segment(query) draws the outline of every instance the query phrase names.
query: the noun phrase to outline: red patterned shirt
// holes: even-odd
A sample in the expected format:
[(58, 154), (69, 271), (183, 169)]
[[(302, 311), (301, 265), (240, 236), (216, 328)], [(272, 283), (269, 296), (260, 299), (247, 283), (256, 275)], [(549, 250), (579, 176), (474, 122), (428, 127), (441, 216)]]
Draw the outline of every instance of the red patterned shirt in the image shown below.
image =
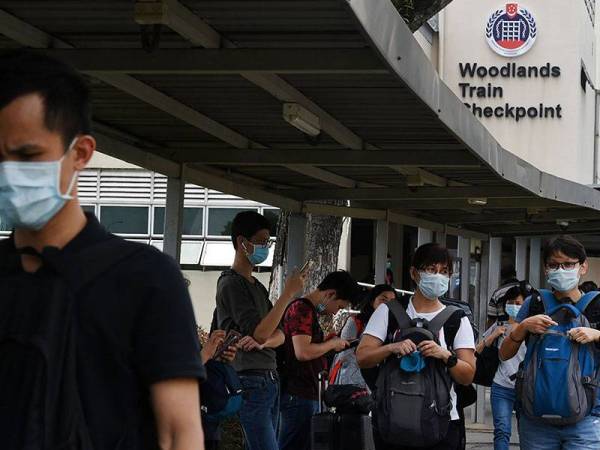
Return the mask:
[(324, 338), (322, 330), (318, 322), (318, 314), (313, 304), (308, 299), (297, 299), (290, 304), (283, 318), (283, 329), (285, 336), (284, 348), (286, 361), (286, 379), (284, 383), (284, 389), (288, 394), (298, 396), (302, 398), (316, 400), (318, 399), (318, 373), (327, 369), (327, 359), (323, 356), (310, 361), (300, 361), (296, 359), (292, 340), (292, 336), (304, 335), (311, 336), (313, 343), (322, 343)]

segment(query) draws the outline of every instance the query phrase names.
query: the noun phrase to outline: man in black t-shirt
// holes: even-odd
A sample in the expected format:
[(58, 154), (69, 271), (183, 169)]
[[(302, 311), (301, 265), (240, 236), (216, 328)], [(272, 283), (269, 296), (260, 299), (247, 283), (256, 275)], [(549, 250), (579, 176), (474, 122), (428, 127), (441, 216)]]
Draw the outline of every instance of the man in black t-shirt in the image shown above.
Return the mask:
[(149, 246), (127, 242), (108, 233), (92, 215), (85, 215), (77, 198), (77, 174), (85, 168), (97, 147), (90, 129), (90, 93), (82, 77), (66, 65), (39, 54), (16, 51), (0, 57), (0, 221), (14, 230), (10, 239), (0, 242), (0, 445), (5, 450), (56, 448), (107, 450), (203, 449), (203, 437), (200, 416), (198, 380), (204, 377), (190, 299), (177, 262)]

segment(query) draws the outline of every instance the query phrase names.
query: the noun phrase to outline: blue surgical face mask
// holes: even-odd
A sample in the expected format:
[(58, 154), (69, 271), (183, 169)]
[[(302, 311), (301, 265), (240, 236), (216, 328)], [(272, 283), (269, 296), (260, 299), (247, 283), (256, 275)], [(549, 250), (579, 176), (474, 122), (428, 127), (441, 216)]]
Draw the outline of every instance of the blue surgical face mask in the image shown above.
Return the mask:
[(250, 263), (254, 266), (258, 265), (266, 261), (269, 255), (269, 246), (267, 245), (256, 244), (252, 244), (254, 248), (253, 254), (249, 254), (245, 245), (242, 243), (244, 249), (247, 257)]
[(330, 302), (332, 299), (329, 297), (324, 297), (322, 301), (315, 306), (315, 308), (318, 314), (323, 314), (326, 312), (327, 306)]
[(579, 276), (579, 266), (571, 270), (565, 270), (560, 268), (556, 270), (552, 270), (547, 272), (547, 281), (556, 291), (561, 292), (568, 292), (574, 289), (578, 286), (580, 277)]
[(77, 172), (74, 173), (66, 193), (61, 193), (60, 184), (62, 162), (73, 147), (77, 139), (75, 138), (62, 158), (56, 161), (46, 162), (19, 162), (9, 161), (0, 163), (0, 218), (9, 228), (40, 230), (62, 209), (66, 202), (72, 199), (71, 193), (77, 179)]
[(506, 304), (505, 309), (507, 314), (513, 319), (517, 317), (519, 312), (521, 308), (521, 305), (513, 304)]
[(429, 274), (425, 272), (419, 272), (420, 278), (418, 285), (420, 291), (426, 299), (434, 300), (444, 295), (448, 291), (449, 277), (442, 274)]

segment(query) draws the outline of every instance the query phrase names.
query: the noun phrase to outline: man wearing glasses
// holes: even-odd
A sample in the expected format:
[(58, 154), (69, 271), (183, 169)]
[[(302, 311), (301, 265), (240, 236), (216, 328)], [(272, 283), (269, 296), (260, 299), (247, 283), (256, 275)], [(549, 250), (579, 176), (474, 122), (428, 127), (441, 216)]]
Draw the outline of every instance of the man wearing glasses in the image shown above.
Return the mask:
[(253, 268), (267, 260), (272, 242), (270, 240), (270, 223), (265, 217), (254, 211), (245, 211), (238, 214), (233, 220), (231, 238), (236, 253), (231, 269), (224, 271), (218, 282), (216, 295), (218, 328), (227, 331), (234, 329), (244, 335), (239, 344), (240, 350), (233, 364), (239, 376), (244, 392), (240, 419), (246, 436), (246, 448), (250, 450), (278, 450), (277, 433), (279, 409), (279, 381), (277, 369), (275, 348), (284, 343), (284, 335), (279, 326), (283, 315), (288, 305), (303, 288), (305, 279), (305, 273), (293, 272), (287, 281), (280, 297), (273, 306), (269, 300), (268, 290), (252, 275)]
[[(596, 449), (600, 448), (600, 405), (596, 397), (589, 415), (575, 423), (567, 425), (555, 425), (529, 417), (525, 414), (521, 415), (519, 426), (521, 447), (526, 450), (539, 450)], [(560, 236), (550, 240), (545, 247), (543, 255), (546, 277), (552, 289), (551, 295), (561, 304), (577, 305), (584, 295), (579, 289), (579, 280), (588, 272), (588, 264), (585, 250), (581, 243), (570, 236)], [(520, 309), (516, 320), (518, 324), (504, 341), (500, 350), (500, 359), (507, 360), (514, 356), (522, 345), (533, 335), (542, 335), (558, 323), (546, 313), (543, 302), (538, 298), (529, 297)], [(583, 312), (591, 327), (580, 327), (569, 329), (568, 335), (574, 346), (595, 343), (596, 352), (600, 341), (600, 297), (596, 296)], [(555, 387), (558, 398), (562, 383), (574, 383), (573, 379), (557, 379)], [(559, 351), (550, 345), (545, 345), (544, 351)], [(524, 385), (529, 380), (524, 379)]]

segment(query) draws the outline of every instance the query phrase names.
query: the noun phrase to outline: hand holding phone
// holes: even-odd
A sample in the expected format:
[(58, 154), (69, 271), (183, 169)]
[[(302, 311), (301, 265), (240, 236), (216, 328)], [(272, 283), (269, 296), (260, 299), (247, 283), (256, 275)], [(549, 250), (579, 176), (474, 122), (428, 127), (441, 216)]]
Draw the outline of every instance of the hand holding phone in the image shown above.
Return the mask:
[(226, 350), (230, 347), (235, 346), (242, 337), (240, 333), (235, 330), (230, 330), (225, 339), (221, 345), (214, 354), (213, 359), (219, 359)]

